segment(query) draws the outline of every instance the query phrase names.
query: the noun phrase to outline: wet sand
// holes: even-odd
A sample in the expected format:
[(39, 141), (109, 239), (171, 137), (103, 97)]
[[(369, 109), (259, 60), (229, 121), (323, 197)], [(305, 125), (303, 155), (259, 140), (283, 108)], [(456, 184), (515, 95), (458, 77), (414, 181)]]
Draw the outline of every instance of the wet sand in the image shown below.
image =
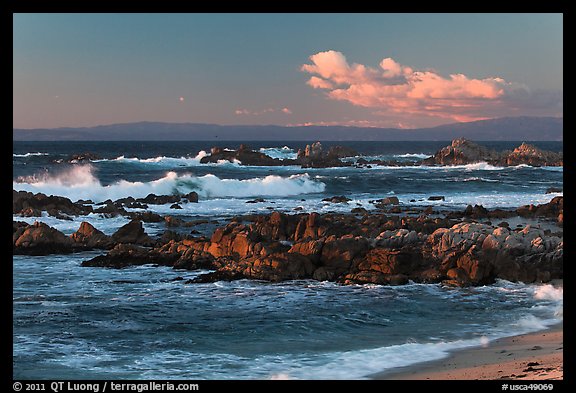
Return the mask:
[(559, 323), (547, 330), (496, 340), (484, 346), (455, 351), (447, 358), (396, 369), (373, 375), (372, 379), (387, 380), (563, 380), (563, 324)]

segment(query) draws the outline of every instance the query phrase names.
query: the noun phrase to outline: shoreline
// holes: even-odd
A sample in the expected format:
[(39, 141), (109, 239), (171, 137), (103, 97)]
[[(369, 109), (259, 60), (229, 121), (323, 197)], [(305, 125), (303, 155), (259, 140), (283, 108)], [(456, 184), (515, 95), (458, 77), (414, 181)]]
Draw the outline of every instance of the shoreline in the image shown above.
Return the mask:
[(548, 327), (544, 330), (497, 339), (485, 345), (466, 348), (451, 351), (448, 357), (432, 361), (413, 364), (409, 366), (396, 368), (370, 375), (370, 379), (379, 380), (563, 380), (563, 321)]

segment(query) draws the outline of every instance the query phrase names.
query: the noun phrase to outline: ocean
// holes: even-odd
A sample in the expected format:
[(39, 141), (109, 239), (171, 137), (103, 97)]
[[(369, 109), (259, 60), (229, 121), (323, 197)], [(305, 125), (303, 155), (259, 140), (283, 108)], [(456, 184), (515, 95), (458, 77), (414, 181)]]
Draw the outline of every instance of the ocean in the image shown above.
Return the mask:
[[(80, 263), (104, 252), (92, 251), (69, 255), (13, 256), (13, 362), (15, 379), (365, 379), (374, 373), (446, 356), (450, 350), (484, 344), (497, 338), (539, 330), (562, 320), (563, 290), (549, 285), (530, 285), (500, 281), (493, 285), (471, 288), (455, 288), (434, 284), (410, 284), (402, 286), (348, 285), (304, 280), (275, 283), (245, 280), (187, 285), (183, 282), (204, 272), (148, 266), (129, 267), (121, 270), (81, 267)], [(355, 207), (374, 208), (370, 201), (395, 195), (404, 206), (431, 206), (441, 210), (462, 210), (468, 205), (480, 204), (487, 208), (514, 208), (521, 205), (545, 203), (561, 193), (545, 193), (551, 187), (563, 189), (563, 167), (497, 167), (482, 163), (449, 167), (392, 167), (304, 169), (297, 167), (246, 167), (239, 163), (199, 164), (213, 145), (236, 150), (239, 142), (13, 142), (13, 189), (31, 191), (99, 202), (127, 197), (197, 192), (200, 202), (183, 204), (179, 211), (168, 205), (149, 205), (149, 211), (190, 220), (208, 220), (222, 224), (235, 215), (272, 212), (348, 212)], [(428, 157), (450, 142), (325, 142), (322, 146), (345, 145), (359, 151), (358, 158), (413, 161)], [(13, 217), (19, 221), (43, 221), (68, 235), (76, 231), (83, 220), (110, 235), (130, 220), (124, 217), (107, 218), (92, 213), (70, 221), (49, 217)], [(260, 142), (249, 142), (251, 148), (280, 159), (293, 158), (306, 142)], [(88, 162), (68, 163), (71, 154), (91, 152), (99, 157)], [(513, 149), (522, 142), (482, 142), (495, 150)], [(166, 229), (163, 223), (144, 223), (148, 234), (159, 235)], [(562, 151), (562, 142), (535, 142), (542, 149)], [(338, 194), (352, 199), (348, 204), (321, 201)], [(208, 235), (217, 223), (194, 228)], [(429, 196), (444, 196), (444, 200), (428, 201)], [(259, 197), (265, 202), (245, 203)]]

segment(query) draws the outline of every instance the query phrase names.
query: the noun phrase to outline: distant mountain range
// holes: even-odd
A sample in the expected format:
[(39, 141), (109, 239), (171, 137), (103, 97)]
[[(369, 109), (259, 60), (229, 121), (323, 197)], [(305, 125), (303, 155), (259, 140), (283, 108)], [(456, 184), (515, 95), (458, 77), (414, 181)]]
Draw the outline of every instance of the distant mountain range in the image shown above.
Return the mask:
[(218, 140), (235, 141), (263, 140), (298, 141), (447, 141), (461, 137), (477, 141), (563, 141), (563, 118), (547, 117), (507, 117), (502, 118), (462, 123), (455, 123), (429, 128), (411, 129), (329, 126), (305, 126), (291, 127), (271, 125), (225, 125), (186, 123), (141, 122), (77, 128), (35, 129), (13, 129), (13, 141), (93, 141), (148, 140), (169, 141), (183, 140), (214, 141)]

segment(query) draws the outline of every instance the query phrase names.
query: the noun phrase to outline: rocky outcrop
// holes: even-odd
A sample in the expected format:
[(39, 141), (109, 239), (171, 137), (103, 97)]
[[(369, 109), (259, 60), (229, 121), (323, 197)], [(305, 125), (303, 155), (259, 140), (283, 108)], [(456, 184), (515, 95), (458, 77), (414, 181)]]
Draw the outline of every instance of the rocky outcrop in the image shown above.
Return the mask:
[(352, 149), (340, 146), (333, 146), (327, 151), (324, 150), (320, 142), (316, 142), (306, 146), (304, 150), (298, 150), (296, 162), (304, 168), (317, 168), (336, 167), (351, 166), (351, 163), (341, 161), (340, 158), (358, 155), (358, 153)]
[(421, 165), (464, 165), (482, 162), (497, 166), (515, 166), (519, 165), (542, 166), (563, 166), (563, 157), (562, 153), (541, 150), (535, 146), (524, 143), (512, 151), (497, 152), (480, 145), (474, 142), (461, 138), (453, 140), (449, 146), (445, 147), (438, 151), (432, 157), (422, 160)]
[(73, 250), (73, 241), (67, 236), (55, 229), (41, 222), (35, 222), (34, 224), (25, 226), (21, 225), (14, 225), (13, 238), (13, 255), (36, 255), (59, 254), (71, 253)]
[(558, 196), (553, 198), (550, 202), (544, 204), (534, 205), (525, 205), (517, 208), (516, 211), (517, 214), (522, 217), (557, 217), (562, 214), (563, 216), (563, 196)]
[(353, 164), (341, 161), (340, 158), (349, 157), (359, 155), (356, 151), (350, 148), (342, 146), (333, 146), (325, 151), (319, 141), (311, 145), (307, 145), (304, 150), (299, 150), (296, 159), (279, 159), (271, 157), (261, 152), (252, 150), (247, 146), (243, 144), (236, 150), (226, 149), (219, 147), (212, 147), (211, 154), (204, 157), (199, 161), (202, 163), (217, 163), (223, 161), (227, 161), (243, 165), (254, 166), (286, 166), (299, 165), (305, 168), (315, 168), (336, 167), (349, 166)]
[[(153, 264), (182, 269), (211, 269), (213, 273), (199, 277), (195, 282), (206, 282), (212, 280), (245, 278), (272, 281), (299, 279), (329, 280), (346, 284), (367, 283), (398, 285), (408, 282), (441, 282), (458, 286), (491, 284), (495, 279), (529, 282), (546, 282), (563, 276), (563, 240), (561, 232), (554, 234), (536, 227), (527, 226), (514, 230), (503, 223), (495, 226), (473, 220), (489, 218), (492, 212), (480, 206), (469, 207), (462, 214), (466, 221), (439, 217), (390, 215), (378, 211), (362, 215), (338, 214), (287, 214), (276, 212), (266, 215), (253, 215), (237, 217), (224, 226), (216, 228), (210, 237), (196, 237), (168, 231), (159, 239), (152, 239), (145, 233), (141, 221), (134, 220), (123, 226), (110, 237), (84, 221), (73, 235), (67, 236), (45, 224), (13, 222), (13, 254), (42, 255), (52, 253), (65, 253), (89, 249), (109, 249), (106, 254), (84, 262), (83, 266), (123, 268), (130, 265)], [(557, 217), (563, 206), (563, 197), (555, 197), (547, 204), (536, 206), (530, 214), (539, 214), (543, 217)]]
[(87, 222), (82, 222), (78, 230), (71, 235), (70, 237), (75, 244), (79, 245), (83, 248), (88, 249), (107, 249), (113, 247), (113, 242), (111, 238), (100, 231)]
[(148, 246), (146, 245), (151, 245), (155, 242), (145, 233), (141, 220), (132, 220), (117, 230), (111, 237), (112, 241), (115, 243), (125, 243), (141, 245)]
[[(546, 281), (563, 276), (563, 238), (529, 226), (516, 230), (503, 226), (430, 217), (424, 214), (417, 217), (390, 216), (380, 213), (361, 216), (341, 214), (301, 214), (291, 215), (275, 212), (271, 214), (238, 217), (225, 226), (217, 228), (210, 238), (168, 236), (142, 258), (140, 248), (114, 251), (108, 261), (105, 255), (86, 265), (119, 267), (126, 266), (131, 259), (136, 263), (156, 263), (183, 269), (211, 269), (216, 271), (196, 278), (193, 282), (204, 282), (245, 278), (272, 281), (299, 279), (329, 280), (344, 283), (369, 283), (399, 285), (411, 280), (417, 282), (442, 282), (458, 286), (490, 284), (498, 278), (527, 282)], [(467, 219), (476, 214), (485, 217), (486, 209), (476, 206), (470, 209)], [(552, 206), (560, 204), (555, 200)]]
[(74, 163), (88, 161), (97, 160), (101, 159), (101, 157), (94, 153), (88, 152), (82, 152), (84, 153), (79, 153), (71, 155), (68, 160), (68, 162)]
[(124, 244), (122, 243), (117, 245), (105, 255), (101, 255), (87, 261), (82, 262), (82, 266), (87, 267), (99, 267), (122, 268), (133, 266), (149, 264), (173, 266), (176, 256), (164, 253), (160, 253), (155, 250), (151, 250), (142, 246), (131, 244)]
[(511, 152), (505, 155), (501, 160), (503, 164), (511, 166), (521, 165), (522, 164), (533, 166), (563, 166), (563, 157), (562, 153), (557, 153), (549, 151), (544, 151), (530, 144), (523, 143)]
[(74, 203), (68, 198), (57, 196), (48, 196), (42, 193), (35, 194), (30, 192), (13, 190), (13, 214), (16, 214), (28, 217), (33, 216), (40, 217), (42, 211), (46, 211), (49, 215), (66, 219), (63, 215), (73, 216), (86, 215), (92, 212), (92, 207), (78, 203)]
[(238, 150), (231, 150), (218, 147), (213, 147), (211, 150), (211, 154), (204, 157), (199, 161), (203, 164), (210, 163), (217, 163), (220, 161), (228, 161), (232, 163), (241, 163), (242, 165), (257, 166), (273, 166), (296, 165), (296, 161), (290, 159), (282, 160), (271, 157), (261, 152), (251, 150), (247, 145), (241, 144)]
[(458, 285), (480, 285), (492, 283), (497, 278), (513, 281), (533, 282), (538, 281), (548, 281), (555, 278), (561, 278), (563, 274), (563, 241), (555, 236), (546, 236), (543, 230), (527, 226), (521, 230), (511, 231), (507, 228), (475, 223), (459, 223), (450, 228), (440, 228), (430, 235), (426, 241), (425, 252), (431, 260), (437, 261), (440, 273), (446, 276), (449, 282)]
[(487, 149), (487, 148), (471, 141), (462, 138), (453, 140), (449, 146), (445, 147), (438, 151), (431, 157), (423, 160), (422, 165), (463, 165), (486, 161), (498, 160), (500, 156), (496, 151)]

